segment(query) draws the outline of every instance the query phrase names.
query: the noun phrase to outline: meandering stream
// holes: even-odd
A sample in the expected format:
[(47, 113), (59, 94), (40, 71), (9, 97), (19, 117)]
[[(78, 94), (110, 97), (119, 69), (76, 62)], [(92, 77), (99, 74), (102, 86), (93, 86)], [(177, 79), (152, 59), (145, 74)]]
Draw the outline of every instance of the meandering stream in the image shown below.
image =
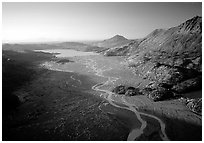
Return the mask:
[(128, 136), (127, 140), (130, 141), (134, 141), (134, 140), (142, 135), (147, 125), (147, 122), (141, 118), (141, 115), (148, 116), (148, 117), (156, 119), (159, 123), (161, 128), (160, 137), (163, 139), (161, 140), (167, 141), (169, 140), (168, 136), (166, 134), (165, 129), (165, 125), (162, 120), (157, 117), (153, 115), (148, 114), (137, 111), (137, 107), (138, 108), (136, 105), (128, 103), (124, 98), (122, 98), (123, 102), (123, 104), (127, 106), (127, 107), (117, 105), (113, 102), (112, 95), (114, 95), (114, 93), (108, 90), (102, 89), (100, 89), (101, 87), (106, 85), (112, 82), (112, 83), (119, 79), (120, 78), (115, 77), (111, 77), (103, 75), (103, 72), (107, 71), (112, 69), (113, 68), (105, 69), (99, 69), (96, 67), (97, 65), (95, 61), (91, 59), (90, 59), (84, 64), (89, 68), (90, 68), (94, 71), (97, 76), (103, 77), (108, 79), (106, 82), (100, 83), (97, 84), (92, 87), (93, 90), (101, 92), (108, 94), (107, 101), (113, 106), (124, 109), (129, 110), (135, 113), (135, 114), (137, 118), (141, 123), (141, 127), (138, 129), (139, 128), (132, 129)]

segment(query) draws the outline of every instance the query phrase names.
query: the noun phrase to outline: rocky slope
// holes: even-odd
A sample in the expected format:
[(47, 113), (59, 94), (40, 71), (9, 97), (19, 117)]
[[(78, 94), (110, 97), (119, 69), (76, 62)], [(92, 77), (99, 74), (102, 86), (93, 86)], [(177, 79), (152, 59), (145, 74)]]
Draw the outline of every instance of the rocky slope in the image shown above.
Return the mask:
[[(148, 97), (154, 101), (163, 100), (170, 98), (174, 98), (181, 95), (191, 91), (198, 90), (202, 90), (202, 17), (196, 16), (179, 25), (180, 26), (173, 27), (166, 30), (164, 29), (157, 29), (141, 40), (142, 41), (132, 42), (116, 51), (112, 51), (112, 55), (120, 55), (120, 50), (124, 51), (128, 51), (124, 55), (129, 55), (126, 61), (129, 67), (131, 67), (137, 76), (141, 76), (144, 80), (148, 80), (150, 84), (141, 90), (146, 91), (152, 91), (150, 92), (144, 92)], [(110, 49), (108, 52), (110, 53)]]
[[(128, 58), (128, 62), (131, 67), (135, 67), (136, 72), (143, 76), (143, 77), (155, 82), (168, 84), (169, 87), (171, 87), (178, 92), (185, 92), (185, 89), (182, 90), (175, 87), (177, 83), (178, 84), (182, 85), (182, 82), (188, 83), (192, 82), (194, 84), (200, 84), (201, 75), (202, 69), (202, 31), (201, 24), (202, 26), (202, 21), (201, 17), (195, 17), (187, 21), (176, 27), (171, 28), (167, 30), (162, 30), (162, 29), (154, 31), (143, 40), (139, 45), (133, 54)], [(189, 79), (193, 79), (190, 82)], [(189, 88), (191, 86), (186, 86)]]

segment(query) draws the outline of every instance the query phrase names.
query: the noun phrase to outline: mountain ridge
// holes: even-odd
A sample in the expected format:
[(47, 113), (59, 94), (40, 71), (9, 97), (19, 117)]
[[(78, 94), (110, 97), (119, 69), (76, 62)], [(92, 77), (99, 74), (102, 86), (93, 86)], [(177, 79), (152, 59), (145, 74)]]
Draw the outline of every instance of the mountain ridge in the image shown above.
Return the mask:
[[(194, 34), (198, 36), (199, 36), (199, 33), (202, 33), (202, 17), (198, 16), (196, 16), (186, 21), (175, 27), (172, 27), (168, 29), (156, 29), (149, 34), (145, 37), (140, 40), (134, 40), (130, 40), (130, 42), (123, 45), (120, 45), (116, 47), (111, 47), (107, 48), (107, 51), (103, 53), (108, 56), (124, 56), (133, 55), (133, 56), (137, 53), (141, 51), (151, 49), (164, 48), (165, 46), (169, 48), (172, 46), (170, 45), (174, 45), (179, 44), (175, 42), (180, 40), (184, 43), (186, 39), (192, 39), (187, 37), (190, 37), (186, 35), (188, 35), (189, 34), (191, 38), (193, 33)], [(119, 51), (125, 51), (124, 53), (120, 52), (120, 54), (118, 54)], [(130, 48), (127, 44), (129, 44), (133, 47)], [(135, 44), (130, 44), (134, 41)], [(183, 35), (186, 38), (182, 38)]]
[[(155, 101), (159, 101), (171, 98), (177, 98), (180, 96), (185, 96), (185, 94), (190, 92), (202, 90), (202, 17), (196, 16), (176, 26), (166, 29), (156, 29), (149, 34), (141, 40), (133, 40), (128, 44), (115, 48), (110, 48), (103, 52), (105, 56), (126, 56), (126, 60), (124, 64), (131, 68), (136, 77), (138, 76), (142, 78), (145, 83), (141, 88), (142, 93), (152, 100)], [(196, 102), (191, 106), (190, 110), (195, 111), (199, 114), (201, 114), (201, 104)]]

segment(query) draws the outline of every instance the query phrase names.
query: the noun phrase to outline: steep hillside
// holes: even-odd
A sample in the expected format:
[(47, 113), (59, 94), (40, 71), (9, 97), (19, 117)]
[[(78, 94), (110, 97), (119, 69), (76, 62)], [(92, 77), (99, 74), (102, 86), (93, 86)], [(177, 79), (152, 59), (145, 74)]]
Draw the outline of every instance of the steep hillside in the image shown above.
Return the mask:
[(127, 62), (131, 68), (132, 67), (136, 74), (141, 76), (145, 79), (149, 79), (150, 83), (147, 87), (156, 91), (148, 95), (151, 99), (156, 100), (165, 99), (161, 96), (165, 96), (167, 90), (173, 92), (171, 97), (179, 94), (183, 94), (197, 90), (202, 90), (202, 30), (201, 26), (202, 24), (202, 18), (197, 16), (189, 20), (176, 27), (171, 28), (167, 30), (160, 29), (154, 31), (145, 38), (139, 45), (135, 51), (128, 59)]
[[(195, 17), (187, 21), (176, 27), (172, 27), (172, 28), (166, 30), (164, 29), (157, 29), (155, 30), (144, 38), (139, 40), (133, 40), (123, 45), (108, 49), (104, 54), (108, 56), (115, 56), (119, 55), (122, 56), (131, 55), (130, 59), (134, 59), (138, 60), (139, 57), (144, 57), (142, 56), (146, 53), (150, 53), (153, 51), (157, 51), (170, 53), (174, 55), (176, 54), (179, 55), (185, 55), (192, 54), (194, 50), (198, 51), (201, 50), (202, 28), (202, 18), (198, 16)], [(197, 52), (200, 53), (202, 52)]]
[(131, 59), (133, 59), (138, 56), (134, 54), (136, 53), (140, 53), (140, 56), (144, 56), (141, 53), (161, 52), (170, 54), (173, 56), (190, 56), (194, 53), (201, 54), (202, 24), (202, 18), (197, 16), (187, 21), (176, 27), (171, 28), (167, 30), (161, 29), (157, 29), (155, 30), (146, 37), (143, 40), (139, 45), (135, 53), (133, 53)]
[[(157, 29), (155, 30), (139, 42), (133, 42), (126, 46), (124, 46), (118, 50), (112, 51), (112, 55), (121, 55), (120, 50), (128, 52), (121, 54), (124, 55), (131, 55), (126, 59), (126, 64), (133, 69), (134, 73), (142, 77), (145, 81), (149, 81), (149, 85), (148, 85), (142, 89), (146, 95), (154, 101), (163, 100), (167, 98), (174, 98), (189, 92), (200, 90), (202, 89), (202, 25), (202, 17), (197, 16), (190, 19), (178, 26), (167, 29)], [(150, 90), (154, 92), (145, 92)], [(110, 51), (107, 52), (111, 53)]]

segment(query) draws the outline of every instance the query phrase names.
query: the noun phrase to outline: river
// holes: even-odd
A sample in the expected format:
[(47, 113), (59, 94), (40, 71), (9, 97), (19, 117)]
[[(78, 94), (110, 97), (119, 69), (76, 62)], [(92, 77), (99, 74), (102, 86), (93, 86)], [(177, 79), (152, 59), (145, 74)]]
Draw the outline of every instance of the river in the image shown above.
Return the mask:
[[(166, 134), (165, 129), (165, 125), (162, 120), (157, 117), (153, 115), (148, 114), (137, 111), (137, 107), (138, 108), (136, 105), (128, 103), (124, 98), (122, 98), (124, 106), (120, 106), (114, 103), (112, 99), (112, 97), (114, 93), (108, 90), (100, 89), (100, 87), (104, 86), (111, 82), (114, 82), (119, 79), (116, 77), (114, 77), (104, 76), (103, 73), (104, 72), (112, 69), (106, 69), (104, 70), (96, 68), (97, 63), (92, 60), (93, 59), (88, 59), (86, 63), (87, 67), (91, 68), (91, 69), (96, 72), (94, 73), (98, 76), (102, 77), (107, 78), (107, 81), (103, 82), (104, 83), (99, 83), (93, 86), (92, 88), (93, 90), (101, 92), (106, 93), (108, 94), (107, 101), (113, 106), (124, 109), (134, 112), (137, 118), (141, 123), (142, 124), (140, 128), (138, 129), (139, 128), (132, 129), (132, 130), (129, 134), (127, 140), (130, 141), (134, 141), (134, 140), (142, 135), (147, 125), (146, 121), (141, 118), (141, 115), (147, 116), (151, 118), (155, 119), (159, 122), (161, 129), (160, 137), (165, 141), (169, 141), (169, 139), (167, 135)], [(126, 106), (128, 107), (125, 107)]]

